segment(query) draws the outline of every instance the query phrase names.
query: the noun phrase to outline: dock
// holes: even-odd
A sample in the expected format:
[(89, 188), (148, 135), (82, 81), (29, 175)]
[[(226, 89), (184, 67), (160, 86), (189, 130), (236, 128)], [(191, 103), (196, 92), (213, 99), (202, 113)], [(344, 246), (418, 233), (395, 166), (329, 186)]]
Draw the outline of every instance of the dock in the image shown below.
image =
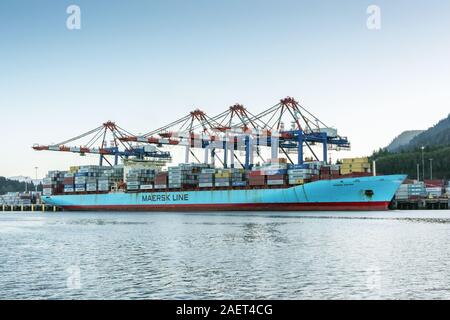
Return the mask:
[(12, 205), (6, 204), (1, 204), (0, 208), (2, 212), (52, 212), (63, 211), (59, 207), (51, 205), (41, 204), (14, 204), (16, 205), (10, 204)]
[(391, 205), (391, 209), (406, 210), (448, 210), (450, 203), (450, 199), (446, 198), (436, 198), (432, 199), (410, 199), (394, 200)]

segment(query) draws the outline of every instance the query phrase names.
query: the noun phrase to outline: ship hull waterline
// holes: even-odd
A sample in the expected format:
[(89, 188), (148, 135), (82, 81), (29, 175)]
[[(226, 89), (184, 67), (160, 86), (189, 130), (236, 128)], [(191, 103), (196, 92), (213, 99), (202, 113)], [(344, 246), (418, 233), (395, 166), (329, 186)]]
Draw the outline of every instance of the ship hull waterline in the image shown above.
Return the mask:
[(44, 203), (57, 206), (66, 211), (138, 211), (161, 212), (169, 211), (188, 212), (223, 211), (386, 211), (398, 188), (407, 176), (401, 175), (350, 178), (330, 180), (322, 180), (288, 188), (215, 190), (148, 192), (96, 194), (62, 195), (48, 196), (44, 197)]

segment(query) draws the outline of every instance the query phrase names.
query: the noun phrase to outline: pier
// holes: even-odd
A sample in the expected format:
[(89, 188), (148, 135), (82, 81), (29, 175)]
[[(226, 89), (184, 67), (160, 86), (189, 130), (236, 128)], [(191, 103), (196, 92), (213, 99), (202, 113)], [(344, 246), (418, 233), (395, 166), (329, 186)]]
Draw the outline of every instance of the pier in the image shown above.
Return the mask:
[(0, 206), (0, 210), (3, 212), (54, 212), (61, 211), (61, 208), (60, 208), (56, 206), (43, 204), (23, 204), (17, 205), (19, 204), (11, 205), (7, 204), (3, 204), (1, 205)]
[(391, 208), (401, 210), (449, 210), (450, 199), (446, 198), (437, 198), (435, 199), (416, 199), (394, 200), (391, 204)]

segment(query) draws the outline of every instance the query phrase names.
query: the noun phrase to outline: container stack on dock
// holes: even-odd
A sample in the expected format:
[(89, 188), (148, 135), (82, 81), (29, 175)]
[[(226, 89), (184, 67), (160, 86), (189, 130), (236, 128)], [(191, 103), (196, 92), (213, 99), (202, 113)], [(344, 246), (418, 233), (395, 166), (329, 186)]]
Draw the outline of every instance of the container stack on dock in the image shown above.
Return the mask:
[(13, 192), (9, 192), (3, 195), (0, 195), (0, 205), (14, 206), (31, 205), (32, 203), (36, 203), (40, 199), (39, 194), (34, 192), (28, 193)]
[(425, 185), (423, 182), (417, 181), (413, 181), (413, 182), (400, 185), (400, 186), (395, 195), (396, 200), (418, 199), (426, 197), (426, 192)]
[(445, 180), (441, 180), (436, 179), (432, 180), (425, 180), (425, 188), (428, 198), (438, 198), (447, 194), (446, 189), (446, 184)]

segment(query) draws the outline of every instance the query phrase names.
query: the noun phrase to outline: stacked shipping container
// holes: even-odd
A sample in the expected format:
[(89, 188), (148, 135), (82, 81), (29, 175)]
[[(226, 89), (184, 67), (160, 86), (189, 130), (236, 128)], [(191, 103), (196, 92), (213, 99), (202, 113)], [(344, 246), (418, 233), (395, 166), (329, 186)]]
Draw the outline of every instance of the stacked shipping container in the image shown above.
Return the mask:
[(153, 169), (135, 168), (137, 169), (130, 169), (126, 175), (127, 187), (128, 190), (149, 190), (153, 189), (155, 178), (155, 170)]

